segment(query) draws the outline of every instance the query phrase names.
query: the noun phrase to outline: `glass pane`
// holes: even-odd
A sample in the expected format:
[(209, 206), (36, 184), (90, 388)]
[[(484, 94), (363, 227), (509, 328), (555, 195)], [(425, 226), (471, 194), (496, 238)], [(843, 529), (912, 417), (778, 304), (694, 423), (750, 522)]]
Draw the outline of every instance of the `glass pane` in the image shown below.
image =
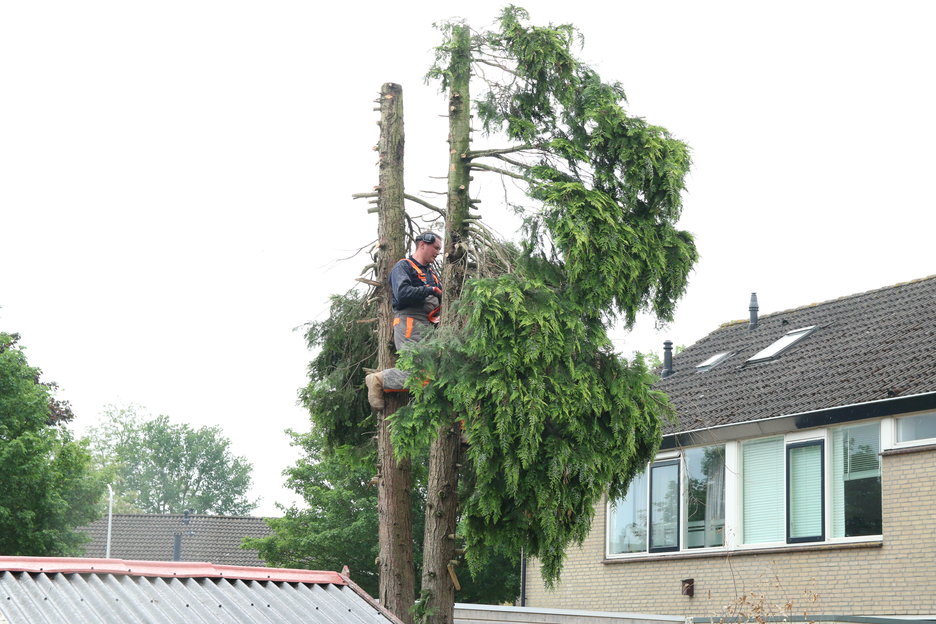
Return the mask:
[(788, 497), (789, 540), (805, 541), (822, 540), (824, 536), (823, 523), (823, 499), (822, 464), (823, 444), (818, 442), (788, 447), (789, 492)]
[(647, 552), (647, 475), (645, 471), (635, 476), (631, 482), (626, 496), (609, 504), (608, 554), (614, 554), (641, 552)]
[(743, 526), (744, 544), (784, 541), (784, 493), (783, 438), (769, 438), (745, 443), (742, 448)]
[(925, 439), (936, 438), (936, 412), (900, 418), (897, 421), (897, 442), (905, 442)]
[(685, 548), (694, 548), (720, 546), (724, 544), (725, 461), (725, 450), (723, 445), (688, 449), (685, 453), (687, 484), (687, 521), (685, 541)]
[(754, 362), (773, 358), (812, 332), (815, 326), (811, 326), (791, 331), (764, 349), (760, 351), (750, 358), (747, 362)]
[(880, 468), (880, 423), (867, 424), (840, 428), (833, 432), (832, 445), (832, 537), (844, 537), (882, 534), (882, 518)]
[(654, 465), (651, 470), (650, 516), (650, 550), (674, 549), (678, 548), (679, 487), (679, 465), (677, 461), (665, 464)]

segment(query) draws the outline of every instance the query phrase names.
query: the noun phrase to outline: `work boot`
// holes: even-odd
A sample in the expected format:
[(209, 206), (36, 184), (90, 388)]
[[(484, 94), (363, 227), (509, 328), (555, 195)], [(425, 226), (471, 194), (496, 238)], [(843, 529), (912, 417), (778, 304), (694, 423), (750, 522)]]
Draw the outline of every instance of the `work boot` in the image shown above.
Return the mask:
[(382, 372), (377, 372), (366, 375), (365, 382), (368, 392), (368, 401), (372, 408), (376, 410), (382, 410), (384, 406), (384, 396)]

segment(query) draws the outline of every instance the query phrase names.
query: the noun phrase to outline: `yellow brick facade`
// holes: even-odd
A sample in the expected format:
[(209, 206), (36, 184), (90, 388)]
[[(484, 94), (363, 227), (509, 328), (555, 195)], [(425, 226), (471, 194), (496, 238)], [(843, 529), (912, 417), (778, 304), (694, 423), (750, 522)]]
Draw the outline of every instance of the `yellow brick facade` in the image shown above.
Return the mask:
[[(865, 615), (936, 615), (936, 448), (928, 447), (883, 454), (882, 464), (883, 540), (871, 543), (810, 546), (700, 556), (695, 553), (612, 561), (605, 561), (605, 504), (599, 505), (591, 534), (581, 547), (569, 550), (561, 581), (550, 591), (542, 585), (536, 561), (529, 562), (526, 593), (528, 606), (708, 617), (720, 617), (744, 595), (763, 604), (770, 613)], [(695, 596), (681, 595), (681, 579), (694, 579)]]

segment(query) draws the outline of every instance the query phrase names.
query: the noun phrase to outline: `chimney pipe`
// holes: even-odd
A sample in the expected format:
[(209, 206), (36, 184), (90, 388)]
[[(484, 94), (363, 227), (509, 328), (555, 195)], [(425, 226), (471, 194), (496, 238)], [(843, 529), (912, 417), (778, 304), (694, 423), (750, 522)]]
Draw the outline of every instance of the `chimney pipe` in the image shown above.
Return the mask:
[(757, 327), (758, 323), (758, 310), (759, 310), (757, 297), (756, 293), (752, 293), (749, 308), (750, 316), (750, 320), (749, 329), (753, 330)]
[(672, 341), (666, 340), (664, 343), (663, 367), (661, 373), (661, 377), (666, 378), (674, 373), (672, 357)]

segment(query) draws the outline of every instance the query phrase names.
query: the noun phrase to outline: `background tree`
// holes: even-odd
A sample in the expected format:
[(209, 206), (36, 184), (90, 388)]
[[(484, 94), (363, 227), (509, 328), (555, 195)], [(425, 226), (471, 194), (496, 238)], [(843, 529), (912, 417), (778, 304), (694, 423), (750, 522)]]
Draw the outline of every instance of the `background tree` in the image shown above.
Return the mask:
[(74, 530), (98, 518), (97, 502), (102, 498), (105, 486), (94, 474), (90, 454), (85, 445), (74, 441), (66, 429), (49, 423), (71, 419), (71, 409), (53, 397), (54, 384), (41, 382), (39, 369), (29, 366), (23, 350), (18, 345), (19, 335), (0, 332), (0, 472), (3, 476), (0, 480), (0, 555), (56, 556), (79, 555), (88, 537)]
[[(273, 530), (273, 536), (245, 539), (245, 546), (257, 550), (260, 557), (270, 566), (309, 569), (340, 569), (347, 564), (354, 580), (372, 595), (377, 592), (380, 568), (376, 560), (378, 555), (378, 493), (374, 478), (375, 450), (364, 453), (349, 447), (326, 451), (322, 434), (316, 428), (305, 434), (292, 433), (294, 444), (303, 450), (304, 457), (286, 471), (288, 487), (300, 494), (306, 503), (304, 507), (290, 506), (280, 518), (268, 518), (267, 522)], [(473, 575), (464, 575), (460, 600), (473, 603), (496, 604), (513, 601), (519, 592), (519, 561), (496, 557), (483, 563)], [(416, 461), (415, 485), (410, 501), (414, 535), (422, 535), (425, 498), (425, 462)], [(414, 556), (418, 568), (422, 554), (417, 541)]]
[[(567, 546), (585, 539), (599, 499), (623, 495), (631, 478), (651, 459), (660, 441), (660, 422), (671, 413), (665, 396), (651, 389), (653, 378), (640, 358), (630, 361), (614, 352), (607, 333), (617, 321), (631, 327), (640, 311), (652, 312), (661, 322), (670, 320), (697, 254), (691, 235), (676, 228), (689, 161), (688, 148), (663, 129), (625, 113), (623, 89), (616, 83), (605, 83), (593, 69), (577, 60), (571, 50), (580, 37), (572, 25), (528, 26), (526, 11), (512, 6), (503, 11), (496, 31), (473, 33), (460, 22), (442, 25), (444, 39), (429, 77), (439, 79), (448, 96), (450, 154), (446, 217), (443, 330), (401, 357), (401, 367), (411, 369), (412, 404), (394, 415), (394, 446), (412, 454), (430, 446), (430, 469), (420, 608), (429, 622), (451, 623), (454, 598), (447, 568), (454, 548), (446, 536), (455, 531), (458, 467), (457, 429), (463, 426), (469, 440), (460, 511), (470, 563), (483, 559), (493, 551), (539, 556), (547, 584), (558, 578)], [(526, 236), (508, 271), (489, 277), (481, 250), (499, 245), (474, 227), (479, 217), (470, 215), (472, 176), (487, 173), (514, 178), (531, 202), (523, 211)], [(473, 109), (485, 133), (508, 139), (505, 147), (473, 150), (470, 138), (471, 88), (482, 87)]]
[(246, 496), (251, 486), (251, 464), (243, 457), (234, 455), (230, 449), (230, 442), (218, 426), (193, 428), (187, 424), (173, 424), (166, 415), (148, 419), (141, 418), (135, 407), (112, 408), (105, 412), (103, 423), (90, 431), (89, 435), (99, 468), (114, 484), (115, 494), (126, 509), (149, 513), (183, 513), (186, 509), (198, 514), (241, 515), (249, 513), (257, 505)]

